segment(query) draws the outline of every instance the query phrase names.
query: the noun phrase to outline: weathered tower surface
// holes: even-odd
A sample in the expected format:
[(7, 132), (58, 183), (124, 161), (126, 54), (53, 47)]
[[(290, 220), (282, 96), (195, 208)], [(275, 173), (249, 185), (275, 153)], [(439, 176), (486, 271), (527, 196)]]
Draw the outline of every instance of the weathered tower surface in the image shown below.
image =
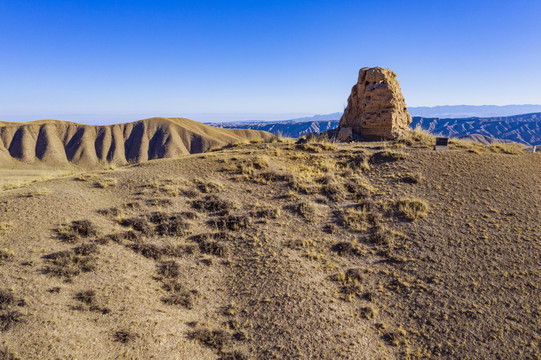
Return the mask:
[(408, 130), (408, 126), (411, 122), (411, 116), (408, 111), (395, 73), (388, 69), (376, 67), (374, 68), (362, 68), (359, 73), (358, 82), (352, 89), (351, 94), (348, 99), (348, 104), (340, 121), (339, 128), (341, 134), (351, 133), (349, 127), (357, 135), (363, 138), (382, 139), (395, 139), (402, 133)]

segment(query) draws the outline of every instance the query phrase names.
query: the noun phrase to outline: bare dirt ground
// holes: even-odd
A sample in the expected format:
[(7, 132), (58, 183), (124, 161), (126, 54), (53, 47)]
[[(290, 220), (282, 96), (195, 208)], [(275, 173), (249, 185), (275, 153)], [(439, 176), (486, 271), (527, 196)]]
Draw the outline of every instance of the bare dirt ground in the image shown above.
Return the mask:
[(435, 153), (420, 139), (395, 143), (332, 144), (327, 142), (250, 144), (208, 153), (38, 181), (0, 192), (0, 357), (32, 359), (134, 358), (145, 359), (267, 359), (498, 358), (536, 359), (540, 357), (541, 181), (541, 157), (537, 154), (511, 154), (465, 143), (454, 143), (449, 151)]

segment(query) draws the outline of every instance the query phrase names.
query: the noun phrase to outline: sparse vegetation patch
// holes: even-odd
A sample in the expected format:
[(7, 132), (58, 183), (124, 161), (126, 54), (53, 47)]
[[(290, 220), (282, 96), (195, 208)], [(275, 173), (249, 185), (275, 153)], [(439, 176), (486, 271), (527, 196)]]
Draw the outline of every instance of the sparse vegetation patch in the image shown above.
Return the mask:
[(224, 347), (230, 340), (231, 336), (226, 332), (222, 330), (210, 330), (206, 328), (201, 328), (193, 331), (188, 334), (188, 338), (199, 341), (201, 343), (206, 346), (214, 349), (220, 352)]
[(413, 221), (422, 218), (426, 216), (428, 212), (428, 204), (424, 200), (418, 199), (409, 198), (405, 198), (400, 200), (397, 202), (398, 210), (403, 216), (409, 220)]
[(85, 238), (95, 236), (97, 235), (97, 230), (96, 226), (92, 224), (89, 220), (79, 220), (60, 226), (57, 230), (60, 238), (67, 242), (71, 243), (75, 242), (81, 238)]

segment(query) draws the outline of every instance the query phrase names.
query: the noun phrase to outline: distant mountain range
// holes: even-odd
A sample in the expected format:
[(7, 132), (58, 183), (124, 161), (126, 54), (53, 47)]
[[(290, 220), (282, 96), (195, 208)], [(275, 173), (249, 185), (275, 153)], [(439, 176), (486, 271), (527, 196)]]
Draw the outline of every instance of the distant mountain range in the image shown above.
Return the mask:
[(531, 105), (507, 105), (503, 106), (489, 105), (473, 106), (475, 105), (449, 105), (430, 107), (409, 107), (408, 110), (412, 116), (440, 118), (470, 118), (477, 117), (484, 118), (501, 117), (541, 112), (541, 105)]
[[(541, 145), (541, 112), (510, 116), (488, 117), (450, 118), (426, 117), (414, 117), (410, 127), (414, 128), (418, 126), (435, 134), (451, 137), (462, 137), (477, 134), (496, 139), (510, 140), (531, 146), (536, 145)], [(304, 118), (272, 122), (258, 121), (218, 124), (212, 125), (224, 128), (237, 128), (259, 130), (282, 134), (283, 136), (297, 138), (315, 132), (324, 132), (338, 127), (339, 117), (336, 112), (327, 116), (335, 119), (319, 120), (305, 120), (313, 118)], [(317, 115), (317, 117), (325, 117), (325, 115)]]
[[(478, 117), (482, 118), (491, 117), (501, 117), (541, 112), (541, 105), (533, 105), (528, 104), (524, 105), (506, 105), (502, 106), (494, 105), (448, 105), (429, 107), (408, 107), (408, 110), (413, 117), (450, 118), (469, 118)], [(342, 111), (329, 114), (320, 114), (308, 117), (304, 117), (285, 120), (249, 120), (232, 122), (235, 124), (244, 123), (259, 123), (270, 122), (274, 123), (289, 122), (307, 122), (339, 120), (342, 115)]]

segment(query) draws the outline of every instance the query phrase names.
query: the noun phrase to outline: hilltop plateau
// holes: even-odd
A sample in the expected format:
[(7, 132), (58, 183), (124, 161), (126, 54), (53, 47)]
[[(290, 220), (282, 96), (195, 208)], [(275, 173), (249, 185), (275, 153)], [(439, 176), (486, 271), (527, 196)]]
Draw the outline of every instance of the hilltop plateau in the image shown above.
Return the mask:
[(452, 139), (449, 151), (432, 151), (434, 139), (418, 130), (394, 141), (336, 144), (317, 136), (297, 144), (287, 139), (244, 141), (209, 152), (118, 167), (44, 177), (19, 183), (5, 182), (0, 195), (0, 358), (48, 359), (59, 358), (261, 359), (496, 358), (535, 359), (541, 357), (540, 339), (541, 199), (540, 154), (524, 153), (513, 144), (484, 145)]

